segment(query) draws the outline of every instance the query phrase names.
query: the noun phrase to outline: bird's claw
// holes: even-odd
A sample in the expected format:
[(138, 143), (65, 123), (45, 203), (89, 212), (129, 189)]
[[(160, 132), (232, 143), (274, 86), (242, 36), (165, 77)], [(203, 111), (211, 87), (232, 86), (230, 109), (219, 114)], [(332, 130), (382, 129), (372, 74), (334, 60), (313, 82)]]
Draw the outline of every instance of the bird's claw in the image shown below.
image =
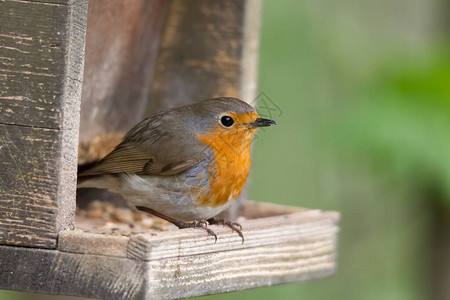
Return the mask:
[(238, 222), (230, 221), (226, 219), (222, 218), (212, 218), (208, 219), (208, 221), (209, 224), (213, 224), (226, 226), (230, 228), (234, 231), (236, 231), (241, 238), (242, 240), (242, 245), (244, 242), (244, 237), (242, 231), (242, 227)]
[[(186, 225), (181, 228), (198, 228), (204, 229), (207, 233), (215, 238), (215, 244), (217, 241), (217, 236), (214, 232), (214, 231), (209, 228), (208, 227), (209, 224), (208, 221), (204, 220), (195, 220), (191, 223), (186, 223), (182, 222)], [(180, 228), (182, 227), (178, 227)]]

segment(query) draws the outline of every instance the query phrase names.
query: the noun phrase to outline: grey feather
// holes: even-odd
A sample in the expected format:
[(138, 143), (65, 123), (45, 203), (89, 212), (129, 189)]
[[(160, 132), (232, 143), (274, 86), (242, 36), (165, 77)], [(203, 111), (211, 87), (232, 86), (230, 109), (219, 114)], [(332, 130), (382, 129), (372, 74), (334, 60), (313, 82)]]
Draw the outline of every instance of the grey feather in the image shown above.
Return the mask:
[(217, 125), (218, 116), (222, 113), (230, 111), (244, 113), (255, 111), (252, 107), (239, 99), (231, 98), (215, 98), (195, 104), (168, 110), (151, 116), (138, 124), (128, 132), (121, 143), (109, 154), (91, 168), (83, 172), (78, 176), (88, 176), (108, 174), (131, 173), (139, 175), (157, 175), (166, 176), (178, 174), (190, 168), (204, 159), (211, 150), (208, 146), (199, 141), (194, 132), (200, 134)]

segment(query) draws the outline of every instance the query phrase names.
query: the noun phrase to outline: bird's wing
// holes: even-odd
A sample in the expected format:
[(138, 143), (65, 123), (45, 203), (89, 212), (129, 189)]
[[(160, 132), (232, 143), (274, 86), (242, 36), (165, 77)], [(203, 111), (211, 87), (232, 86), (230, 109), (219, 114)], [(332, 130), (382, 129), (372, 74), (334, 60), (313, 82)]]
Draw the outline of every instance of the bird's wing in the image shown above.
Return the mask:
[(183, 172), (205, 159), (208, 150), (207, 146), (198, 140), (196, 136), (192, 135), (174, 121), (174, 117), (167, 113), (165, 114), (157, 114), (141, 122), (128, 132), (121, 143), (110, 153), (91, 168), (78, 175), (81, 176), (87, 176), (107, 174), (130, 173), (134, 173), (140, 175), (174, 175)]

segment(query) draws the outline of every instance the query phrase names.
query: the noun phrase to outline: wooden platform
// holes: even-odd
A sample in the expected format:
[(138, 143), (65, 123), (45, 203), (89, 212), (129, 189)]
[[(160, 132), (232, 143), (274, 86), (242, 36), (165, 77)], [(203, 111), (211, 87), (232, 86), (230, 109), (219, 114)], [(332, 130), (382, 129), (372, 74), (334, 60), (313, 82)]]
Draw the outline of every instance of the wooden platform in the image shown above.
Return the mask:
[(298, 281), (329, 276), (335, 271), (339, 214), (335, 212), (324, 212), (317, 210), (298, 209), (284, 206), (248, 202), (244, 207), (246, 219), (241, 221), (245, 238), (243, 245), (239, 236), (226, 227), (211, 226), (218, 236), (217, 243), (203, 231), (197, 229), (171, 230), (132, 235), (89, 233), (81, 231), (62, 231), (59, 235), (57, 251), (8, 246), (0, 246), (0, 255), (2, 259), (0, 277), (0, 289), (8, 289), (109, 299), (172, 299), (205, 295)]

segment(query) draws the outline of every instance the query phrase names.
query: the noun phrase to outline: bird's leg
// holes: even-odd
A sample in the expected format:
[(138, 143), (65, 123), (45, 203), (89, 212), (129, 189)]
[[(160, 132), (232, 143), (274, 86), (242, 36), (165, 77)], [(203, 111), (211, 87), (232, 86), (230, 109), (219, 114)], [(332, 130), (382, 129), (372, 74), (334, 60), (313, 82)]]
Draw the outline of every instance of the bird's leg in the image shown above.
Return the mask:
[(217, 241), (217, 236), (214, 232), (214, 231), (207, 227), (208, 225), (208, 221), (204, 220), (193, 220), (195, 221), (189, 223), (187, 222), (180, 221), (165, 215), (146, 207), (140, 206), (136, 206), (137, 209), (153, 215), (165, 220), (173, 224), (179, 228), (179, 229), (190, 228), (200, 228), (204, 229), (207, 233), (215, 238), (215, 244)]
[(244, 242), (244, 237), (242, 231), (242, 227), (239, 223), (227, 220), (228, 219), (220, 218), (211, 218), (207, 220), (209, 224), (214, 225), (221, 225), (226, 226), (237, 232), (238, 234), (242, 239), (242, 245)]

